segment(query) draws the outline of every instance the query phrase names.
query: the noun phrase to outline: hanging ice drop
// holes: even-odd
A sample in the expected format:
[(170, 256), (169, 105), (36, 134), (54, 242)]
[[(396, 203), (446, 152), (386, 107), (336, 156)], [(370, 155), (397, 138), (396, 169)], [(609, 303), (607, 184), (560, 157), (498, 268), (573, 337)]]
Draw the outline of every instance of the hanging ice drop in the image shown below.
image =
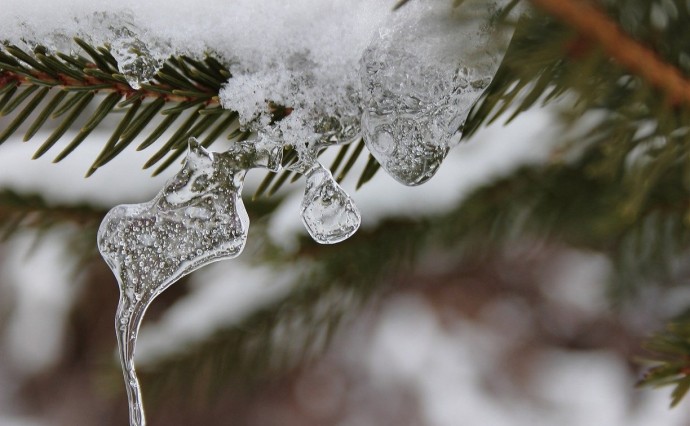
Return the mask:
[(152, 79), (163, 64), (162, 58), (157, 58), (151, 50), (140, 40), (135, 35), (132, 31), (124, 27), (118, 31), (114, 39), (111, 44), (111, 53), (117, 61), (119, 73), (123, 74), (129, 84), (133, 89), (138, 90), (141, 88), (141, 84), (147, 82)]
[(333, 178), (330, 172), (318, 163), (306, 173), (306, 185), (304, 197), (301, 206), (301, 214), (305, 227), (314, 240), (322, 244), (333, 244), (345, 240), (355, 233), (361, 222), (361, 216), (351, 197), (343, 190)]
[(144, 314), (150, 303), (162, 292), (181, 277), (209, 263), (238, 256), (244, 248), (249, 224), (249, 219), (241, 198), (241, 191), (245, 174), (249, 168), (262, 167), (277, 171), (281, 165), (282, 147), (265, 143), (259, 145), (237, 144), (228, 152), (216, 153), (207, 151), (192, 138), (186, 162), (182, 170), (172, 178), (152, 201), (140, 204), (115, 206), (105, 217), (98, 231), (98, 249), (119, 281), (120, 297), (116, 318), (116, 332), (129, 403), (131, 426), (145, 425), (145, 420), (140, 389), (134, 365), (134, 354), (138, 331)]
[(406, 185), (418, 185), (424, 183), (435, 174), (454, 142), (459, 139), (458, 130), (464, 122), (471, 107), (493, 78), (507, 44), (509, 32), (491, 25), (488, 18), (506, 1), (465, 0), (457, 13), (449, 12), (444, 2), (411, 2), (393, 15), (388, 26), (377, 33), (359, 61), (363, 101), (362, 132), (368, 149), (386, 171), (397, 180)]

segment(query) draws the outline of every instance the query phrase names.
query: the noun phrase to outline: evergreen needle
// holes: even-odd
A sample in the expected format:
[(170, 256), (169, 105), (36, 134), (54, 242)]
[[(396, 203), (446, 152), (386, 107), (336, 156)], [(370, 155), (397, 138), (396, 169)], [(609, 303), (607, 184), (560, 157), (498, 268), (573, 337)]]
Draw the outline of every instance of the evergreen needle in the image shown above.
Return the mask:
[(67, 93), (60, 91), (55, 94), (55, 95), (49, 102), (29, 128), (26, 133), (23, 139), (25, 141), (30, 140), (46, 121), (50, 116), (56, 107), (60, 104)]
[(116, 93), (112, 93), (102, 102), (87, 122), (75, 137), (60, 153), (53, 162), (59, 162), (76, 149), (116, 105), (122, 95)]
[(356, 189), (360, 188), (366, 183), (372, 179), (381, 167), (378, 161), (370, 154), (369, 154), (367, 162), (364, 169), (357, 182)]
[(33, 85), (35, 86), (30, 86), (26, 88), (22, 91), (9, 102), (6, 105), (0, 112), (0, 116), (4, 116), (9, 114), (15, 110), (22, 102), (37, 90), (39, 89), (39, 86)]
[(64, 134), (88, 105), (94, 96), (94, 93), (85, 93), (84, 96), (81, 96), (79, 101), (70, 112), (63, 120), (61, 124), (56, 128), (48, 138), (34, 154), (33, 159), (36, 159), (40, 157), (52, 147)]
[(97, 169), (114, 158), (113, 152), (122, 134), (136, 115), (142, 103), (141, 99), (137, 99), (132, 105), (130, 105), (123, 119), (119, 123), (113, 133), (96, 159), (87, 172), (87, 177), (94, 173)]
[(10, 84), (9, 86), (10, 86), (9, 90), (7, 90), (2, 98), (0, 98), (0, 109), (1, 109), (11, 100), (18, 89), (18, 85), (14, 84)]
[(187, 118), (165, 144), (144, 164), (143, 168), (146, 169), (159, 161), (172, 149), (179, 140), (184, 140), (184, 136), (192, 126), (201, 116), (197, 113), (202, 107), (201, 107), (196, 110), (191, 112)]
[(35, 109), (49, 92), (49, 88), (44, 88), (39, 91), (23, 109), (13, 120), (1, 134), (0, 132), (0, 144), (5, 142), (17, 129)]
[(148, 147), (154, 143), (164, 132), (170, 128), (174, 121), (176, 121), (183, 112), (179, 112), (177, 113), (169, 114), (165, 116), (165, 117), (152, 133), (137, 147), (137, 151), (140, 151)]

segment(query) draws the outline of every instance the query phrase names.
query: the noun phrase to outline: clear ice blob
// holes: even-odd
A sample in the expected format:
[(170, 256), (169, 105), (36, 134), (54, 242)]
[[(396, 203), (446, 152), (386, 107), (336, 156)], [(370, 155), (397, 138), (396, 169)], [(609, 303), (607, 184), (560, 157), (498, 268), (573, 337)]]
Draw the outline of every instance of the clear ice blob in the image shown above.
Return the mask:
[(131, 426), (145, 425), (143, 402), (134, 364), (135, 347), (139, 328), (146, 310), (155, 297), (183, 276), (209, 263), (238, 256), (244, 248), (249, 224), (249, 219), (241, 197), (242, 182), (248, 169), (258, 167), (279, 171), (282, 157), (282, 146), (265, 142), (259, 144), (241, 143), (224, 153), (208, 152), (192, 137), (185, 165), (182, 170), (170, 180), (154, 199), (146, 203), (116, 206), (106, 215), (98, 231), (98, 249), (117, 279), (120, 289), (120, 297), (116, 317), (116, 332), (129, 403), (130, 421)]
[(318, 121), (314, 128), (314, 132), (318, 137), (320, 146), (327, 146), (343, 144), (348, 144), (356, 140), (360, 135), (360, 120), (354, 116), (343, 116), (339, 117), (333, 116), (327, 116)]
[(367, 148), (387, 172), (404, 185), (418, 185), (424, 183), (435, 174), (450, 149), (460, 138), (459, 129), (465, 121), (471, 107), (491, 81), (497, 69), (508, 42), (506, 31), (491, 24), (490, 18), (505, 1), (466, 0), (456, 12), (449, 10), (443, 2), (410, 2), (393, 15), (388, 25), (376, 34), (361, 58), (360, 69), (363, 103), (362, 132)]
[(145, 44), (130, 30), (124, 27), (115, 32), (115, 37), (111, 44), (111, 53), (117, 61), (119, 72), (124, 75), (131, 87), (136, 90), (140, 89), (142, 83), (145, 83), (152, 79), (163, 64), (163, 59), (159, 57)]
[(361, 216), (351, 197), (343, 190), (333, 178), (331, 173), (317, 162), (306, 174), (306, 187), (300, 211), (303, 222), (311, 237), (317, 242), (323, 244), (332, 244), (340, 242), (352, 236), (357, 230), (361, 223)]
[[(302, 116), (296, 119), (292, 115), (281, 121), (273, 128), (265, 128), (259, 131), (259, 137), (266, 137), (271, 134), (270, 138), (274, 140), (283, 140), (284, 144), (292, 146), (297, 154), (297, 161), (289, 165), (287, 169), (301, 174), (305, 174), (314, 167), (317, 162), (317, 157), (322, 150), (334, 145), (342, 145), (352, 143), (360, 138), (360, 120), (358, 115), (338, 115), (315, 116), (305, 121)], [(312, 126), (305, 126), (306, 122), (316, 123)]]

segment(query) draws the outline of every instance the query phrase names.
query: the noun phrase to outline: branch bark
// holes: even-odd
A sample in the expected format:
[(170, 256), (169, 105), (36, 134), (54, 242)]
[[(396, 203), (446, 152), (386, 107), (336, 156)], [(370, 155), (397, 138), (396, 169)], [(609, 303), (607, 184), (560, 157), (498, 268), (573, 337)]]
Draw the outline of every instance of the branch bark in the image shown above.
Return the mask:
[[(163, 84), (152, 83), (153, 86), (159, 86), (166, 91), (158, 91), (142, 89), (133, 89), (129, 85), (122, 83), (115, 83), (111, 81), (106, 81), (94, 76), (88, 76), (81, 80), (59, 73), (55, 77), (43, 72), (35, 71), (30, 73), (31, 77), (15, 72), (7, 70), (0, 72), (0, 88), (7, 84), (14, 82), (19, 85), (35, 85), (37, 80), (49, 84), (58, 89), (98, 86), (110, 86), (94, 90), (94, 92), (104, 92), (102, 93), (115, 92), (120, 93), (126, 99), (138, 94), (142, 99), (149, 98), (161, 98), (168, 102), (188, 102), (198, 100), (194, 97), (165, 93), (173, 89)], [(206, 105), (219, 105), (220, 103), (218, 96), (212, 96), (205, 101)]]

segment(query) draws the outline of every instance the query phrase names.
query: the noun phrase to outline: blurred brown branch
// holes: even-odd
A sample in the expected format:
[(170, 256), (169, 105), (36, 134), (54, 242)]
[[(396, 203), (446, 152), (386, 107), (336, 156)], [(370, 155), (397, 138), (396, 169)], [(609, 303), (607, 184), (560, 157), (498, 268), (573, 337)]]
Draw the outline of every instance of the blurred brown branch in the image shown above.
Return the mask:
[(665, 93), (672, 105), (683, 103), (690, 105), (690, 81), (674, 66), (666, 62), (652, 50), (632, 38), (620, 29), (618, 25), (613, 21), (597, 7), (587, 2), (579, 0), (531, 0), (533, 4), (562, 21), (577, 31), (581, 36), (598, 44), (612, 58), (631, 72), (640, 76), (652, 85)]

